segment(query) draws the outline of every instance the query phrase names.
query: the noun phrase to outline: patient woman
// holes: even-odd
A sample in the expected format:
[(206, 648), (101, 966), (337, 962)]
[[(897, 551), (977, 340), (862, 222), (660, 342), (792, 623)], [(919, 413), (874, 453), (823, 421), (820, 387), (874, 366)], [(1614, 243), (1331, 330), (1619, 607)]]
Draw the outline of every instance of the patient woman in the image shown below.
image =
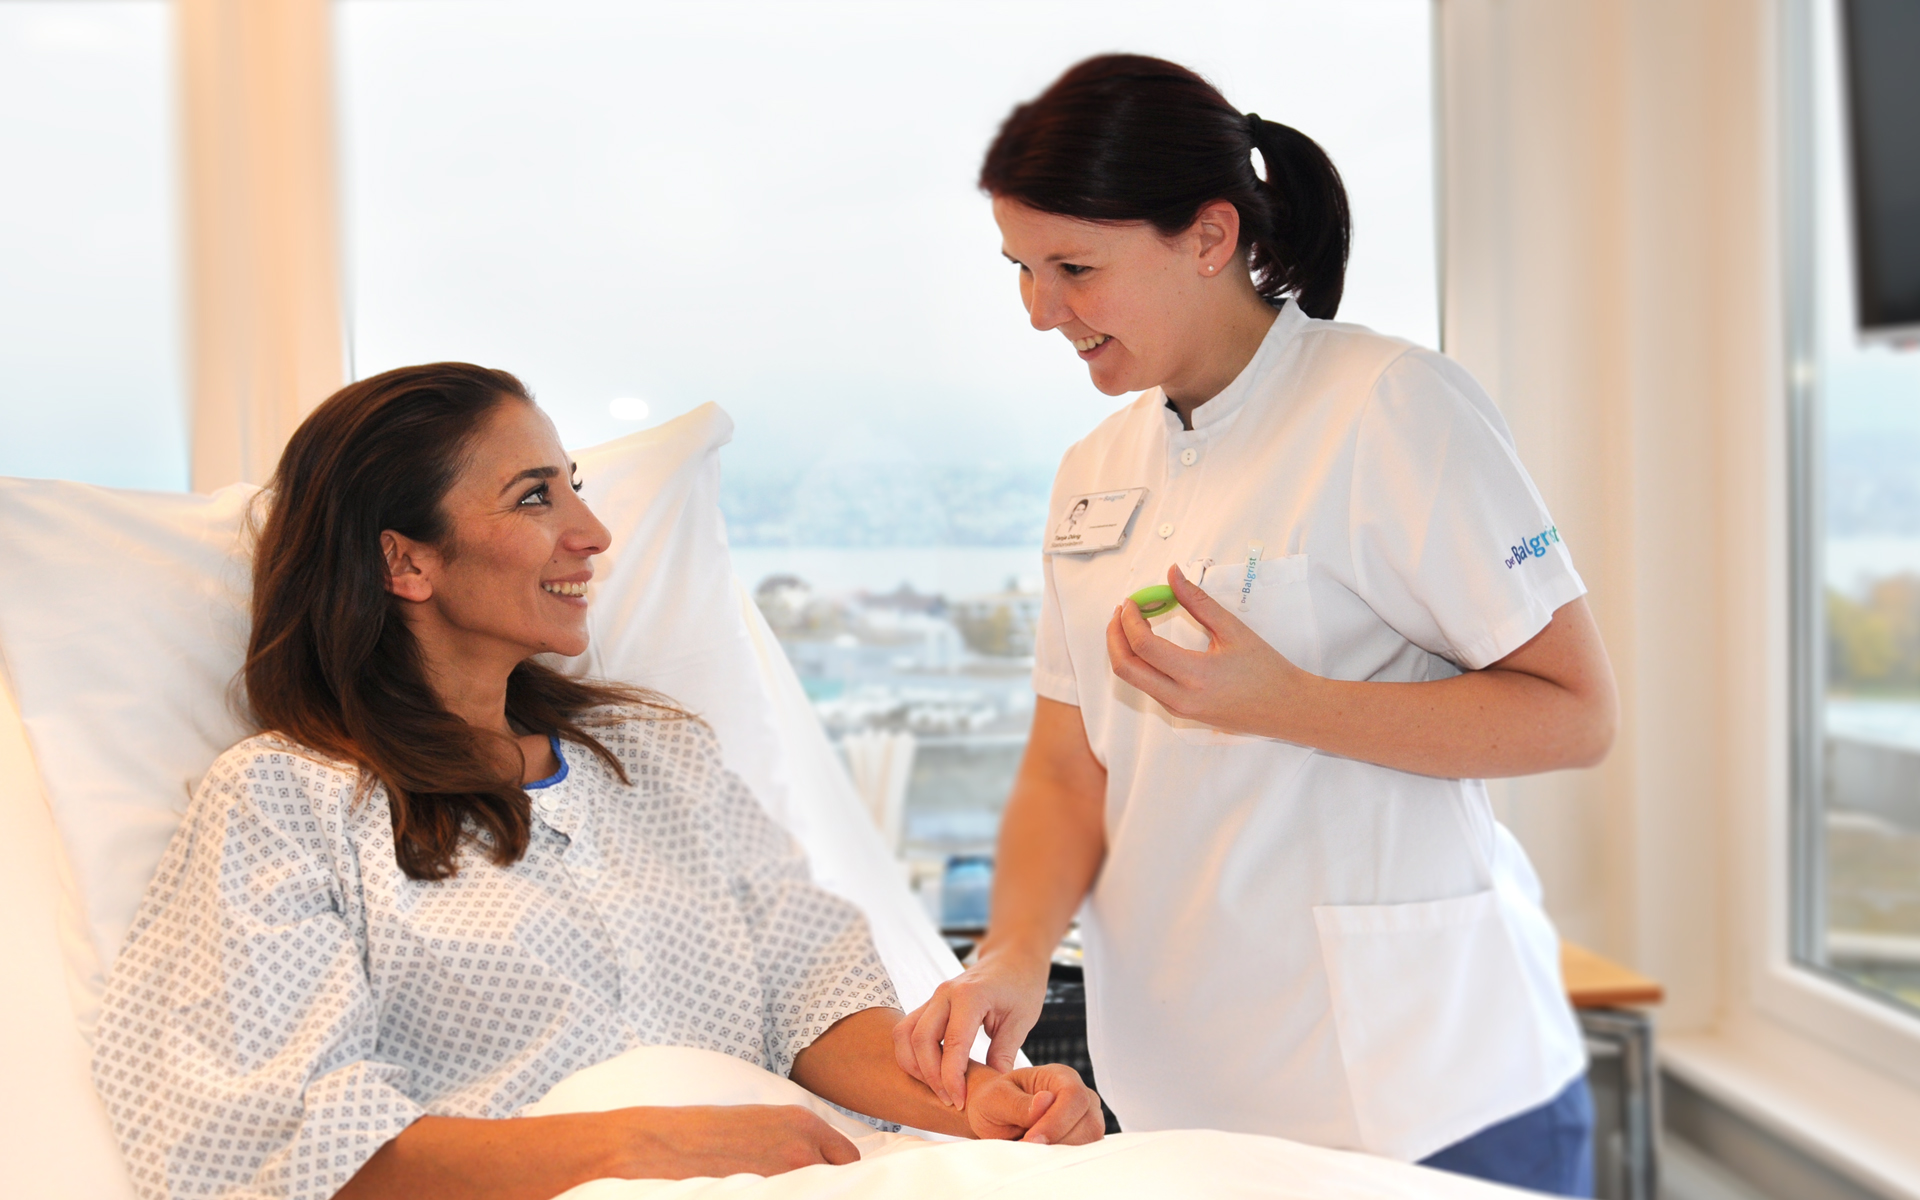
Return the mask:
[(258, 544), (245, 687), (263, 733), (232, 747), (211, 768), (154, 878), (108, 986), (93, 1068), (138, 1188), (144, 1196), (548, 1198), (592, 1178), (767, 1174), (858, 1159), (854, 1145), (804, 1108), (784, 1106), (653, 1108), (508, 1120), (569, 1074), (641, 1045), (702, 1047), (756, 1063), (862, 1115), (954, 1135), (1071, 1143), (1100, 1137), (1099, 1103), (1069, 1068), (1048, 1065), (1000, 1074), (976, 1063), (965, 1112), (946, 1107), (895, 1064), (896, 995), (858, 910), (811, 883), (802, 852), (723, 766), (714, 734), (658, 694), (562, 677), (533, 656), (584, 652), (593, 562), (610, 537), (585, 504), (553, 426), (514, 376), (460, 363), (397, 369), (341, 390), (295, 432), (279, 465)]

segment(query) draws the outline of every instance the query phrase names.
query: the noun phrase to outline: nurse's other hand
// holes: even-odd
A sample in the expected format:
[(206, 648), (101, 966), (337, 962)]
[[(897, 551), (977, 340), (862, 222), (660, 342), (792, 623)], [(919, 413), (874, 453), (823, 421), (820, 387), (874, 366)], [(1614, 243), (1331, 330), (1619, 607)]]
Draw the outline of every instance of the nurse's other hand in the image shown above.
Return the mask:
[(985, 1080), (975, 1080), (972, 1102), (966, 1110), (970, 1128), (978, 1139), (1023, 1140), (1035, 1144), (1084, 1144), (1104, 1137), (1104, 1121), (1098, 1096), (1086, 1086), (1075, 1070), (1060, 1063), (1013, 1070)]
[(987, 1066), (1001, 1073), (1013, 1071), (1017, 1051), (1039, 1017), (1045, 994), (1048, 966), (1044, 957), (1036, 964), (1021, 962), (1017, 955), (986, 952), (981, 962), (940, 985), (928, 1001), (898, 1022), (894, 1030), (896, 1061), (904, 1072), (928, 1086), (945, 1105), (967, 1109), (967, 1073), (976, 1034), (984, 1027), (990, 1038)]
[(1211, 595), (1185, 578), (1177, 566), (1169, 569), (1168, 580), (1179, 602), (1210, 635), (1210, 646), (1204, 651), (1191, 651), (1157, 635), (1132, 599), (1122, 602), (1107, 630), (1110, 662), (1117, 677), (1154, 699), (1172, 714), (1231, 732), (1278, 735), (1280, 723), (1276, 716), (1313, 676), (1295, 666)]

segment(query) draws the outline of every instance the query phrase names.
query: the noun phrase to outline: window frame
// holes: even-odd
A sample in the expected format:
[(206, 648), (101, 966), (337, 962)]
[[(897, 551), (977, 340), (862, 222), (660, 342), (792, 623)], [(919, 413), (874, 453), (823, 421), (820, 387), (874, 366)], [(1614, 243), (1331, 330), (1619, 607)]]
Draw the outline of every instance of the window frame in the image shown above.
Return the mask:
[(1821, 961), (1825, 929), (1823, 752), (1825, 656), (1824, 615), (1823, 435), (1816, 292), (1816, 183), (1818, 55), (1834, 43), (1815, 34), (1831, 0), (1782, 0), (1779, 27), (1779, 147), (1782, 354), (1785, 450), (1785, 578), (1781, 583), (1787, 599), (1787, 693), (1781, 714), (1786, 752), (1779, 792), (1767, 805), (1761, 877), (1766, 903), (1758, 932), (1763, 951), (1755, 956), (1750, 983), (1758, 1011), (1920, 1089), (1920, 1016), (1855, 984)]

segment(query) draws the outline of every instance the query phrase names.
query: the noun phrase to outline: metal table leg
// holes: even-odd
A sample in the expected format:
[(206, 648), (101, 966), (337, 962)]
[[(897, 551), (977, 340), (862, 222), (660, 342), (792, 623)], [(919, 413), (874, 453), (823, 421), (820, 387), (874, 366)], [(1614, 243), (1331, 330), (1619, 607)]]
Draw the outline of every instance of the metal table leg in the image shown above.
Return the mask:
[(1603, 1063), (1615, 1064), (1618, 1074), (1617, 1113), (1597, 1115), (1595, 1157), (1595, 1195), (1603, 1200), (1656, 1200), (1658, 1193), (1658, 1143), (1659, 1125), (1657, 1072), (1655, 1067), (1652, 1022), (1646, 1013), (1629, 1009), (1587, 1008), (1576, 1011), (1590, 1054), (1597, 1068)]

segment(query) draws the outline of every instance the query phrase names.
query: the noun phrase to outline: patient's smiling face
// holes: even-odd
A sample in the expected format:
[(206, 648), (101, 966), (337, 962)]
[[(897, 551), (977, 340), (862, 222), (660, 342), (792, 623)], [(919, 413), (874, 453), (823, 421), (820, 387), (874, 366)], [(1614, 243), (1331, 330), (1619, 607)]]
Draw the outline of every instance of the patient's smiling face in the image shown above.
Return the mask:
[(607, 549), (611, 535), (578, 495), (572, 465), (549, 418), (535, 406), (512, 397), (495, 406), (471, 444), (465, 466), (442, 502), (451, 532), (440, 546), (427, 546), (390, 532), (382, 536), (394, 594), (409, 603), (403, 611), (426, 652), (436, 685), (457, 710), (464, 676), (504, 679), (504, 671), (538, 652), (575, 656), (587, 649), (587, 583), (593, 573), (591, 558)]

